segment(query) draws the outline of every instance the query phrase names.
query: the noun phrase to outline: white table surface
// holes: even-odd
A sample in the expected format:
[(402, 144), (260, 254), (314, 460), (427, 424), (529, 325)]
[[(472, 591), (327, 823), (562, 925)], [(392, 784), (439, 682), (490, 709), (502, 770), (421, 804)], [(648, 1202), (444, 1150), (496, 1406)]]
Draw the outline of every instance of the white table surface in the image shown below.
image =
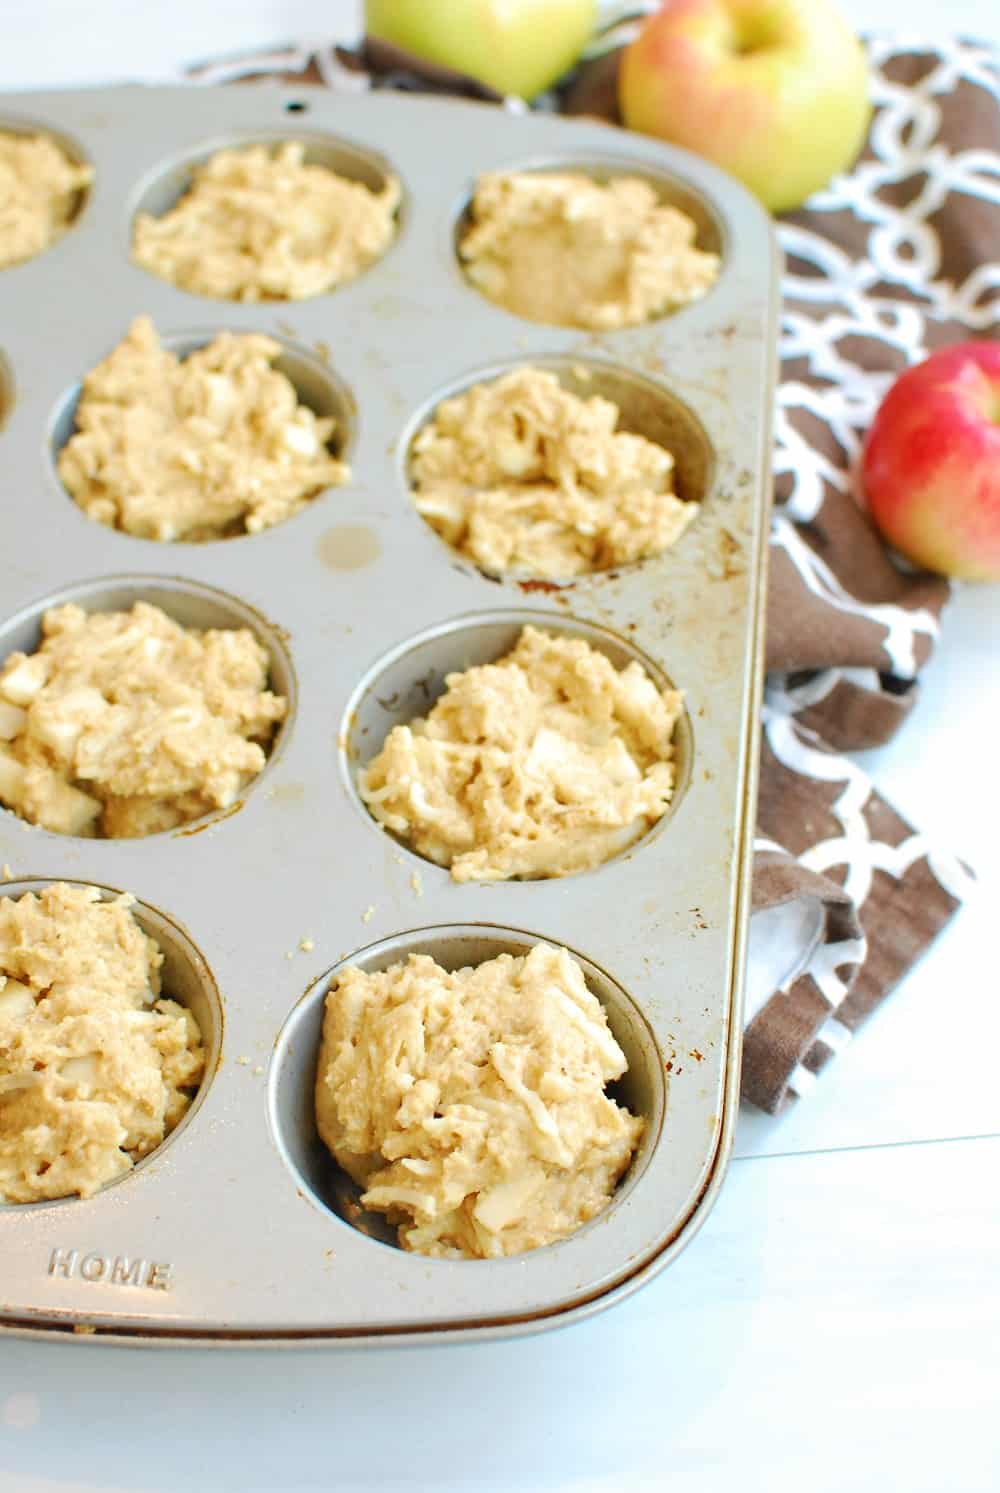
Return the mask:
[[(405, 1350), (270, 1351), (124, 1350), (84, 1344), (0, 1344), (0, 1488), (6, 1493), (250, 1493), (307, 1489), (596, 1493), (717, 1492), (729, 1478), (746, 1493), (808, 1487), (813, 1492), (993, 1493), (1000, 1488), (1000, 1082), (996, 927), (1000, 890), (996, 780), (996, 661), (1000, 654), (1000, 586), (958, 591), (914, 719), (893, 746), (865, 756), (867, 769), (900, 810), (976, 866), (982, 890), (803, 1104), (779, 1120), (743, 1113), (731, 1172), (705, 1228), (677, 1263), (628, 1301), (579, 1326), (514, 1342)], [(176, 0), (169, 6), (134, 0), (0, 0), (0, 89), (166, 75), (183, 60), (288, 39), (350, 34), (357, 12), (350, 0)], [(845, 0), (844, 9), (860, 26), (1000, 37), (997, 0)]]

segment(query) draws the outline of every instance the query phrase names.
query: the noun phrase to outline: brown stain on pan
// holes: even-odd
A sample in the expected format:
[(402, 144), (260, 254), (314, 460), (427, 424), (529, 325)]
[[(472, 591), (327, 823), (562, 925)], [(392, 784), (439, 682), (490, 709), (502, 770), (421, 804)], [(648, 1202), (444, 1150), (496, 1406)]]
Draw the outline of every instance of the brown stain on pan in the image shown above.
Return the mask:
[(315, 555), (325, 567), (334, 571), (352, 571), (362, 569), (375, 562), (381, 554), (381, 545), (376, 532), (366, 525), (345, 524), (333, 527), (321, 535), (315, 545)]
[(516, 582), (520, 590), (526, 594), (541, 593), (557, 593), (566, 588), (562, 585), (551, 580), (541, 579), (529, 579)]
[(2, 348), (0, 348), (0, 431), (1, 433), (14, 407), (15, 401), (15, 386), (12, 368), (9, 361)]
[(304, 801), (306, 792), (305, 785), (300, 782), (286, 782), (264, 790), (264, 797), (273, 802), (287, 804), (297, 804)]

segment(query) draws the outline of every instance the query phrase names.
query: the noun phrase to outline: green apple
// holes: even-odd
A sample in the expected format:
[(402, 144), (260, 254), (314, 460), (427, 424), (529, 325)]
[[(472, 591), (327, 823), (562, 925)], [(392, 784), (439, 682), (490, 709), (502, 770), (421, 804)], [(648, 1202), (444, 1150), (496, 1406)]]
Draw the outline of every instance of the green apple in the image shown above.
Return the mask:
[(464, 72), (501, 93), (532, 97), (553, 83), (575, 62), (594, 29), (597, 0), (364, 0), (365, 29), (369, 35), (408, 50), (422, 58)]
[(626, 126), (682, 146), (714, 162), (744, 182), (772, 212), (791, 210), (853, 163), (864, 142), (870, 118), (867, 62), (861, 45), (832, 0), (667, 0), (625, 51), (619, 75), (619, 103)]

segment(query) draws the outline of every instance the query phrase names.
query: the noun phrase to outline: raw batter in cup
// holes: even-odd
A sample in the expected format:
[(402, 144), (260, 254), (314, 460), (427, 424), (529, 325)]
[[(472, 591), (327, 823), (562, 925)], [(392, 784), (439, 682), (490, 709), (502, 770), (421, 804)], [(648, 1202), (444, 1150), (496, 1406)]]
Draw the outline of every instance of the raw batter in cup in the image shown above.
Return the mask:
[(72, 161), (55, 141), (46, 135), (29, 135), (0, 131), (0, 270), (25, 261), (41, 253), (63, 236), (78, 211), (82, 194), (94, 178), (92, 168)]
[(248, 628), (196, 630), (179, 625), (157, 607), (139, 601), (129, 612), (85, 612), (75, 604), (52, 608), (43, 616), (41, 645), (34, 654), (12, 653), (0, 667), (0, 802), (33, 824), (57, 833), (114, 838), (138, 837), (166, 830), (232, 805), (265, 764), (267, 750), (288, 703), (268, 689), (269, 656)]
[(635, 660), (620, 670), (583, 639), (555, 636), (528, 626), (511, 652), (493, 663), (446, 676), (447, 691), (424, 717), (393, 728), (377, 755), (359, 775), (360, 794), (378, 822), (433, 861), (449, 867), (456, 881), (562, 876), (597, 866), (639, 839), (668, 809), (675, 783), (673, 735), (683, 707), (679, 692), (659, 689)]
[(401, 184), (391, 175), (377, 192), (320, 164), (305, 162), (305, 144), (291, 140), (273, 148), (263, 145), (221, 150), (194, 171), (190, 189), (161, 217), (139, 214), (134, 227), (133, 259), (144, 268), (186, 290), (213, 297), (250, 302), (303, 299), (327, 292), (356, 278), (387, 250), (395, 234)]
[(363, 1188), (362, 1206), (387, 1214), (404, 1249), (441, 1258), (489, 1258), (517, 1254), (562, 1239), (606, 1208), (642, 1137), (644, 1122), (606, 1096), (605, 1086), (626, 1072), (627, 1062), (577, 961), (565, 950), (538, 943), (525, 957), (502, 956), (450, 973), (424, 954), (370, 975), (352, 966), (341, 974), (328, 995), (316, 1084), (316, 1115), (320, 1135), (344, 1170)]
[(347, 482), (351, 470), (330, 453), (336, 423), (301, 404), (290, 380), (273, 365), (283, 352), (280, 344), (265, 336), (223, 333), (182, 360), (163, 347), (149, 317), (136, 318), (123, 342), (86, 376), (76, 414), (76, 430), (59, 455), (57, 472), (71, 495), (89, 518), (139, 537), (161, 541), (204, 541), (256, 533), (291, 518), (324, 489)]
[(704, 296), (719, 276), (719, 257), (696, 248), (696, 224), (685, 213), (662, 202), (651, 185), (639, 177), (617, 177), (603, 184), (582, 173), (536, 172), (486, 174), (479, 179), (470, 209), (471, 225), (461, 240), (459, 252), (467, 277), (486, 297), (510, 311), (535, 322), (605, 331), (638, 325)]
[(76, 1194), (87, 1198), (153, 1151), (182, 1119), (203, 1077), (206, 1058), (198, 1025), (191, 1012), (160, 992), (162, 952), (135, 922), (128, 895), (102, 902), (98, 888), (54, 883), (36, 894), (0, 898), (0, 1201), (26, 1203)]
[(491, 574), (518, 572), (558, 579), (629, 564), (672, 547), (697, 512), (698, 504), (684, 501), (673, 492), (674, 458), (669, 451), (640, 435), (617, 429), (620, 412), (613, 402), (596, 394), (585, 399), (562, 387), (555, 373), (528, 365), (443, 401), (413, 442), (411, 472), (416, 510), (451, 546)]

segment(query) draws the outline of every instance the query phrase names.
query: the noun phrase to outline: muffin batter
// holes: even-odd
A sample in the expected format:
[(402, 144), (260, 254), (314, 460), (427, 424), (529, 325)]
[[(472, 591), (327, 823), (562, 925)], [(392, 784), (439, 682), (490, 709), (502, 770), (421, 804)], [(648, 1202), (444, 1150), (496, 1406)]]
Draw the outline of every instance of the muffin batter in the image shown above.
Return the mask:
[(41, 648), (33, 654), (12, 653), (0, 668), (0, 801), (28, 821), (55, 832), (82, 836), (137, 837), (169, 829), (231, 804), (265, 765), (266, 750), (288, 703), (268, 690), (269, 656), (248, 629), (195, 630), (181, 627), (157, 607), (138, 601), (129, 612), (86, 613), (75, 604), (52, 608), (43, 615)]
[(35, 894), (0, 898), (0, 1200), (24, 1203), (76, 1194), (87, 1198), (156, 1148), (182, 1118), (204, 1074), (205, 1056), (197, 1023), (189, 1010), (160, 994), (161, 951), (134, 920), (128, 895), (101, 902), (98, 889), (56, 883)]
[(514, 650), (494, 663), (447, 676), (447, 690), (426, 717), (393, 728), (377, 756), (359, 775), (360, 793), (377, 821), (428, 858), (449, 867), (455, 881), (561, 876), (596, 866), (634, 842), (666, 812), (675, 782), (673, 735), (683, 705), (680, 693), (659, 690), (635, 660), (620, 670), (584, 640), (554, 636), (526, 626)]
[(652, 186), (637, 177), (619, 177), (602, 184), (582, 173), (527, 172), (487, 174), (480, 178), (471, 206), (472, 225), (461, 241), (459, 252), (469, 279), (486, 297), (520, 316), (536, 322), (604, 331), (636, 325), (703, 296), (719, 276), (719, 258), (695, 248), (696, 224), (682, 212), (661, 202)]
[(377, 192), (322, 165), (306, 164), (304, 143), (290, 141), (273, 148), (263, 145), (221, 150), (194, 171), (191, 187), (162, 218), (140, 213), (134, 227), (133, 256), (138, 264), (181, 288), (207, 296), (244, 301), (299, 300), (332, 290), (356, 277), (385, 252), (395, 235), (395, 216), (401, 198), (399, 181), (391, 175)]
[(684, 502), (672, 492), (672, 453), (641, 436), (616, 429), (620, 411), (613, 402), (597, 395), (584, 399), (563, 388), (553, 372), (528, 366), (443, 401), (414, 441), (411, 468), (416, 509), (446, 541), (491, 574), (519, 571), (558, 579), (629, 563), (663, 551), (677, 540), (698, 509), (696, 504)]
[(348, 967), (328, 994), (316, 1086), (318, 1131), (338, 1162), (364, 1190), (362, 1205), (386, 1214), (405, 1249), (440, 1258), (486, 1258), (517, 1254), (563, 1238), (604, 1209), (636, 1150), (645, 1123), (607, 1097), (603, 1087), (626, 1072), (626, 1060), (609, 1029), (602, 1005), (587, 988), (582, 969), (566, 950), (538, 944), (523, 958), (506, 955), (451, 973), (423, 954), (374, 974)]
[(0, 131), (0, 270), (38, 255), (60, 238), (69, 226), (78, 208), (81, 194), (93, 178), (92, 168), (72, 161), (53, 139), (44, 135), (25, 135)]
[(324, 488), (345, 483), (351, 472), (328, 449), (336, 424), (300, 404), (290, 379), (270, 365), (281, 356), (281, 345), (264, 336), (223, 333), (182, 361), (162, 347), (151, 319), (139, 317), (122, 343), (86, 376), (76, 415), (77, 430), (59, 454), (58, 473), (73, 498), (91, 519), (140, 537), (162, 541), (204, 541), (260, 531), (292, 517)]

